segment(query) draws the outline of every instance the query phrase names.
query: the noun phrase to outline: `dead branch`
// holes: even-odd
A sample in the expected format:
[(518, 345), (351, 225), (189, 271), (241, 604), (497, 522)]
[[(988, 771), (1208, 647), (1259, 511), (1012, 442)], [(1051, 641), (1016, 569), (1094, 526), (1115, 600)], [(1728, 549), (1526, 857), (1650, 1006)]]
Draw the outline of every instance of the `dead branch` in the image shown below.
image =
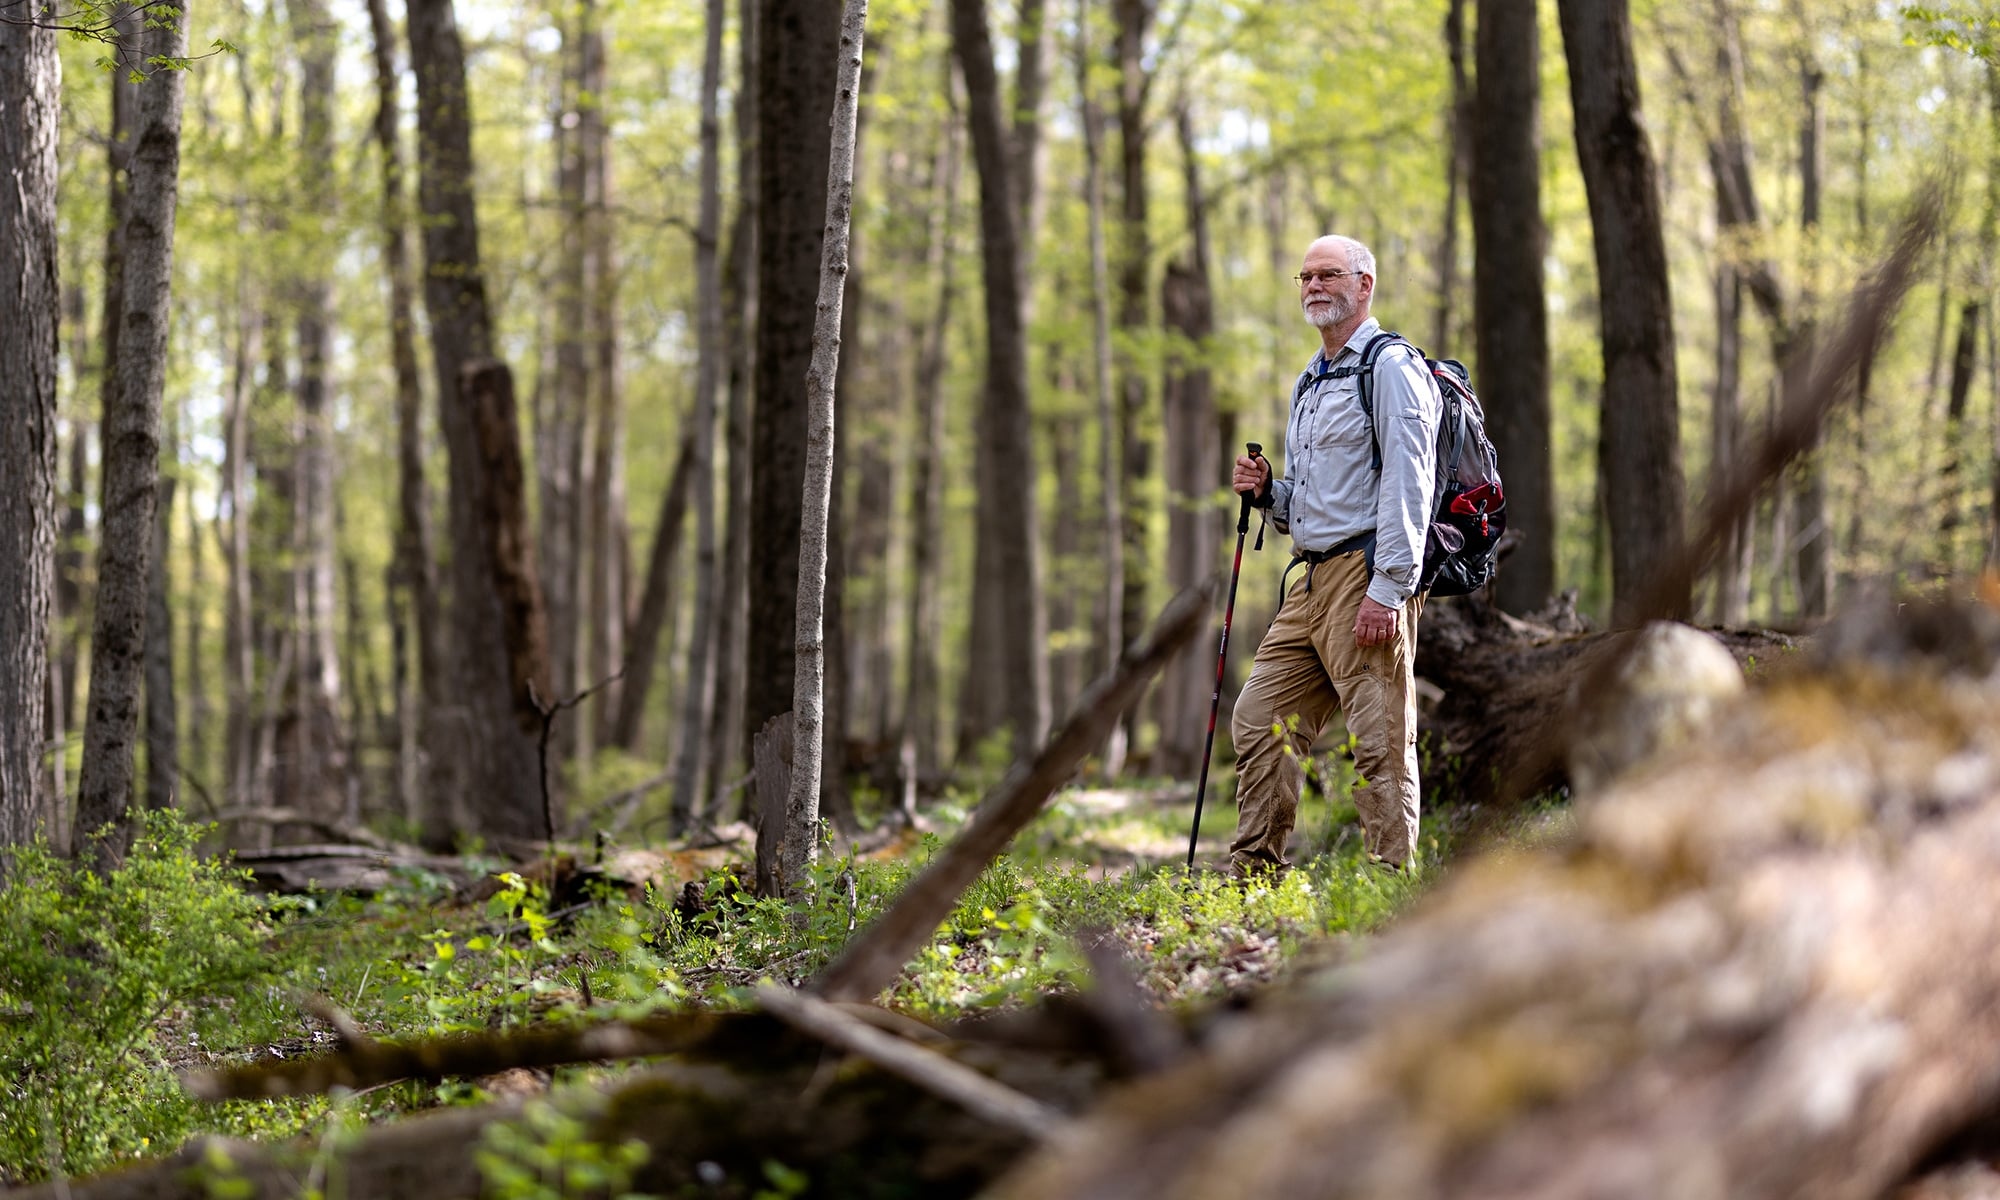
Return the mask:
[(1185, 590), (1167, 605), (1143, 638), (1129, 646), (1117, 666), (1084, 689), (1061, 728), (1052, 734), (1030, 762), (1017, 762), (984, 800), (968, 825), (933, 860), (884, 914), (858, 936), (815, 982), (814, 990), (829, 1000), (868, 1000), (887, 987), (953, 908), (964, 891), (1033, 817), (1088, 753), (1099, 746), (1120, 714), (1136, 700), (1164, 664), (1207, 625), (1220, 580)]

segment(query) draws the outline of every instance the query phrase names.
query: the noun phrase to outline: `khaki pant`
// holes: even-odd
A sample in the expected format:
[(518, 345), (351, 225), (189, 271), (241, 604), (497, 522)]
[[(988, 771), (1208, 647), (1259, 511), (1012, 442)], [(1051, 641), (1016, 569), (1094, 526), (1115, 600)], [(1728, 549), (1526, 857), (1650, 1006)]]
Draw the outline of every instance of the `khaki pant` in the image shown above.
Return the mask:
[[(1239, 824), (1230, 852), (1237, 873), (1260, 867), (1285, 868), (1284, 848), (1295, 823), (1304, 757), (1336, 709), (1345, 711), (1347, 727), (1356, 739), (1355, 761), (1364, 783), (1354, 795), (1368, 854), (1400, 867), (1415, 848), (1419, 809), (1413, 652), (1423, 596), (1412, 597), (1400, 611), (1396, 635), (1386, 644), (1363, 648), (1355, 644), (1354, 626), (1370, 575), (1359, 550), (1311, 567), (1301, 563), (1292, 573), (1288, 594), (1256, 652), (1251, 673), (1233, 708), (1232, 734), (1237, 755)], [(1289, 726), (1282, 737), (1274, 733), (1273, 725)]]

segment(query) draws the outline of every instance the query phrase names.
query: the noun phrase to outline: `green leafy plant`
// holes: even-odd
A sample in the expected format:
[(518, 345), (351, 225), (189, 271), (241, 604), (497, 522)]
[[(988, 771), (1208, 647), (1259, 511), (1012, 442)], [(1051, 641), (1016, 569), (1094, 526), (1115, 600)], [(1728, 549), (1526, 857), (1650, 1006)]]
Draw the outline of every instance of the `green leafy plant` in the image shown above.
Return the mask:
[(193, 1120), (192, 1104), (165, 1070), (161, 1033), (171, 1021), (177, 1037), (197, 1047), (215, 1039), (229, 1015), (228, 1005), (202, 1002), (238, 997), (275, 972), (263, 946), (270, 929), (262, 906), (239, 887), (240, 874), (194, 852), (199, 831), (170, 813), (143, 813), (131, 853), (105, 876), (74, 865), (37, 844), (17, 849), (6, 888), (0, 892), (0, 1180), (91, 1170), (183, 1132)]

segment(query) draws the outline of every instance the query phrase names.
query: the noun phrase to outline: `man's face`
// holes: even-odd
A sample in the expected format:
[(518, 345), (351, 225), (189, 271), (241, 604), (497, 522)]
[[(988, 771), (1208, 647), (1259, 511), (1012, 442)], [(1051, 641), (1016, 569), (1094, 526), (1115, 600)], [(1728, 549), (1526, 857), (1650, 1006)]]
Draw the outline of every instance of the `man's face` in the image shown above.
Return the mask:
[(1353, 272), (1346, 257), (1335, 248), (1315, 248), (1307, 253), (1299, 273), (1305, 281), (1301, 287), (1301, 308), (1307, 323), (1322, 329), (1339, 325), (1353, 317), (1359, 304), (1363, 277)]

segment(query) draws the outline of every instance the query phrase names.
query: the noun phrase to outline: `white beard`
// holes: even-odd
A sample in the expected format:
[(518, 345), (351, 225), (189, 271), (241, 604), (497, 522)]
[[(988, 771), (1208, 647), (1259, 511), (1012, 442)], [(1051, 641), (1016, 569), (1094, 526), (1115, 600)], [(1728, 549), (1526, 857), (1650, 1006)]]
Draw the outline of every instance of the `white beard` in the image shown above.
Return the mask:
[(1352, 299), (1339, 292), (1302, 300), (1302, 311), (1307, 322), (1314, 327), (1322, 329), (1337, 326), (1354, 315), (1355, 307)]

